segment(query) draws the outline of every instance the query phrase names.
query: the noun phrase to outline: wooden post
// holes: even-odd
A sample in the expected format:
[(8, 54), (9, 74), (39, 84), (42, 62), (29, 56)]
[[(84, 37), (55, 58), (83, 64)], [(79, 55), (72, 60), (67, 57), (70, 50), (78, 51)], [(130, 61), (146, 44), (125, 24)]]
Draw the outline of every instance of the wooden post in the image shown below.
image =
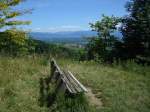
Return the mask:
[(51, 66), (50, 67), (51, 71), (50, 76), (50, 81), (51, 81), (54, 75), (54, 73), (56, 69), (53, 59), (50, 63)]

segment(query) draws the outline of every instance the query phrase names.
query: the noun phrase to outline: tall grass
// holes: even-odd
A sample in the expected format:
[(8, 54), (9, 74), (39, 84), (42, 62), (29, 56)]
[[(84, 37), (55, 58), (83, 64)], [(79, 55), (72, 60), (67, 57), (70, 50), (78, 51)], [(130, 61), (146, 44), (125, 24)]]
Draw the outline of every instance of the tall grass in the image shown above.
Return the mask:
[(106, 112), (149, 112), (150, 110), (150, 67), (148, 66), (141, 66), (136, 64), (132, 62), (129, 62), (123, 65), (122, 64), (106, 65), (98, 64), (92, 61), (90, 62), (78, 62), (72, 61), (60, 60), (59, 63), (62, 66), (66, 69), (67, 69), (71, 70), (82, 83), (91, 88), (92, 88), (93, 92), (97, 91), (96, 92), (96, 96), (103, 101), (103, 106), (99, 109), (97, 109), (97, 111)]
[(29, 57), (31, 58), (16, 58), (4, 57), (0, 57), (0, 112), (39, 112), (43, 111), (44, 112), (48, 112), (48, 109), (44, 107), (40, 107), (38, 103), (39, 95), (39, 79), (44, 75), (48, 74), (48, 68), (44, 65), (42, 64), (44, 60), (40, 58), (36, 57), (36, 58)]
[(98, 64), (92, 61), (90, 62), (81, 62), (75, 61), (68, 59), (57, 59), (58, 64), (63, 68), (70, 71), (87, 87), (91, 88), (96, 97), (104, 104), (100, 107), (92, 106), (86, 97), (82, 95), (76, 98), (67, 97), (61, 94), (56, 96), (56, 99), (50, 107), (45, 103), (50, 98), (52, 98), (53, 94), (53, 88), (51, 84), (49, 84), (47, 92), (44, 90), (42, 94), (43, 87), (41, 86), (42, 80), (48, 77), (50, 72), (49, 68), (48, 60), (43, 57), (35, 56), (33, 57), (31, 56), (29, 57), (12, 58), (8, 57), (0, 57), (0, 112), (149, 112), (150, 110), (150, 67), (146, 66), (141, 66), (136, 64), (132, 62), (129, 62), (123, 65), (122, 64), (116, 65), (118, 64), (108, 65)]

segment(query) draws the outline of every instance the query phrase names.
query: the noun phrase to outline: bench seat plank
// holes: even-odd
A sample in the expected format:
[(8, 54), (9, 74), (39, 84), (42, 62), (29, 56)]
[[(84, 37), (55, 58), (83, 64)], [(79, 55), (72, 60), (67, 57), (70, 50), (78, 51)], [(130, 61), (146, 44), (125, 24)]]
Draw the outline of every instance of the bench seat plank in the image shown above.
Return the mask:
[(51, 72), (52, 78), (53, 76), (57, 83), (58, 80), (61, 81), (65, 88), (64, 89), (69, 91), (69, 93), (74, 94), (80, 93), (87, 92), (87, 90), (75, 77), (70, 71), (66, 72), (61, 71), (60, 67), (59, 67), (54, 59), (52, 59), (51, 64), (51, 68), (52, 70), (50, 71), (54, 72), (52, 74)]

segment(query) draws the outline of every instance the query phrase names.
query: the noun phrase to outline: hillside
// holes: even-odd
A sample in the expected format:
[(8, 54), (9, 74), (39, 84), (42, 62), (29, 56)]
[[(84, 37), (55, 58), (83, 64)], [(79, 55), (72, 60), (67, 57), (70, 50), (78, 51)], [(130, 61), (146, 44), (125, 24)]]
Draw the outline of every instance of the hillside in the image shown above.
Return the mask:
[[(144, 67), (137, 65), (133, 63), (129, 63), (124, 66), (113, 64), (113, 66), (107, 65), (98, 64), (92, 61), (90, 62), (82, 62), (74, 61), (67, 59), (57, 59), (58, 64), (63, 68), (71, 70), (76, 76), (86, 87), (91, 88), (92, 91), (99, 100), (103, 102), (101, 107), (90, 106), (91, 111), (96, 112), (140, 112), (150, 112), (150, 93), (149, 95), (150, 89), (150, 67)], [(34, 57), (30, 56), (31, 57), (18, 58), (0, 57), (0, 112), (22, 112), (20, 111), (29, 112), (47, 112), (51, 111), (66, 112), (65, 108), (68, 105), (62, 104), (59, 105), (60, 101), (58, 100), (54, 103), (53, 107), (47, 108), (46, 105), (41, 106), (41, 102), (45, 104), (45, 100), (40, 91), (41, 86), (40, 79), (48, 76), (50, 71), (48, 61), (46, 58), (39, 56)], [(67, 112), (76, 112), (72, 106), (72, 110)], [(79, 107), (83, 107), (82, 106), (78, 104)]]
[[(29, 35), (34, 39), (41, 40), (46, 42), (55, 43), (70, 43), (79, 44), (83, 44), (87, 43), (87, 38), (95, 36), (97, 36), (97, 32), (93, 31), (67, 31), (65, 32), (54, 32), (56, 33), (48, 32), (31, 32)], [(122, 36), (120, 32), (116, 31), (113, 35), (120, 39)]]
[(83, 0), (4, 0), (0, 0), (0, 112), (150, 112), (150, 0)]
[(69, 32), (65, 31), (67, 32), (57, 32), (53, 33), (49, 32), (31, 32), (29, 35), (33, 38), (39, 40), (41, 40), (46, 42), (55, 43), (70, 43), (85, 44), (87, 42), (86, 37), (96, 36), (97, 33), (92, 31), (67, 31)]

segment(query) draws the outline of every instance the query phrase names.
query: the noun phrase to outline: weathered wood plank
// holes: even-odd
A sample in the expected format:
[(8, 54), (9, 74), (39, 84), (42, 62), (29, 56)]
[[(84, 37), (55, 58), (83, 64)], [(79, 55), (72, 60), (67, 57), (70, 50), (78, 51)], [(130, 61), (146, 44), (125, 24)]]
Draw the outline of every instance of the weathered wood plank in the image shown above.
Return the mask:
[(56, 88), (61, 88), (62, 90), (62, 87), (70, 93), (73, 94), (75, 94), (83, 92), (87, 92), (87, 90), (74, 76), (70, 71), (66, 72), (63, 72), (57, 64), (55, 60), (53, 59), (52, 58), (51, 65), (51, 77), (52, 81), (54, 78), (56, 85), (60, 86)]
[(69, 70), (68, 72), (70, 75), (76, 82), (83, 90), (83, 91), (87, 92), (89, 91), (85, 88), (86, 87), (82, 85), (74, 76)]
[(75, 79), (74, 81), (68, 72), (65, 73), (67, 77), (70, 82), (70, 85), (75, 89), (76, 93), (83, 92), (82, 88), (78, 87), (80, 86), (75, 82)]
[(57, 64), (55, 60), (53, 59), (52, 58), (53, 65), (58, 71), (60, 74), (64, 74), (63, 73), (60, 68)]
[(75, 93), (73, 94), (77, 93), (77, 92), (73, 84), (71, 84), (70, 80), (64, 72), (65, 83), (66, 81), (68, 85), (72, 91), (72, 93)]

